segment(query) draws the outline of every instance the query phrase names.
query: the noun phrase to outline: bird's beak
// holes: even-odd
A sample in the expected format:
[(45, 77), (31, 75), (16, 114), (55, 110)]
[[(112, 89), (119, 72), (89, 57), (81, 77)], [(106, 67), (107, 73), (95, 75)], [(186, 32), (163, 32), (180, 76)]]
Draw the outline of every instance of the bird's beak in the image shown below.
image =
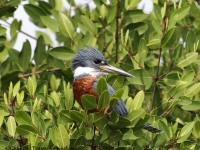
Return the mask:
[(134, 76), (122, 70), (117, 68), (110, 65), (102, 65), (98, 67), (103, 71), (103, 72), (115, 74), (124, 76), (129, 77), (134, 77)]

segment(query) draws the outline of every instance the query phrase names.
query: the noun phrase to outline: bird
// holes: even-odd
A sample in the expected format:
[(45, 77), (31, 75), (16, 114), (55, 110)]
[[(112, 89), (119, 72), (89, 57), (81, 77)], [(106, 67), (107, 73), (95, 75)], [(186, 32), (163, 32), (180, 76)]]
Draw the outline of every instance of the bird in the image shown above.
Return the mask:
[[(95, 97), (98, 102), (98, 96), (96, 90), (97, 84), (99, 79), (98, 78), (99, 76), (103, 76), (111, 74), (119, 75), (127, 77), (134, 77), (133, 75), (129, 73), (110, 65), (107, 61), (103, 54), (98, 50), (92, 47), (88, 47), (85, 49), (80, 49), (78, 53), (76, 54), (72, 60), (71, 64), (71, 68), (73, 72), (74, 75), (73, 88), (74, 97), (83, 109), (83, 106), (81, 100), (82, 95), (89, 94), (95, 96)], [(129, 111), (126, 106), (123, 100), (119, 99), (113, 107), (109, 108), (108, 112), (115, 112), (120, 115), (120, 116), (125, 117), (128, 115)], [(159, 133), (163, 132), (161, 130), (151, 126), (150, 124), (144, 123), (143, 128), (151, 132), (155, 133)], [(111, 85), (107, 84), (107, 88), (110, 95), (111, 97), (115, 92), (115, 91)], [(98, 109), (96, 109), (90, 112), (98, 111)]]

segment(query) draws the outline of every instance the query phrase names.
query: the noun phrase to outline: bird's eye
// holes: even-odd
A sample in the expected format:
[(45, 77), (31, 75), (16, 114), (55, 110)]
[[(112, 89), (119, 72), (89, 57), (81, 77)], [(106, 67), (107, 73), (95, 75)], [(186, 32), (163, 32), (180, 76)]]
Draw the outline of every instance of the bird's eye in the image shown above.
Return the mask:
[(102, 65), (106, 63), (102, 60), (98, 59), (97, 59), (93, 61), (95, 62), (93, 63), (98, 64), (102, 64)]
[(102, 61), (99, 59), (95, 59), (97, 60), (94, 60), (95, 65), (96, 64), (100, 64)]

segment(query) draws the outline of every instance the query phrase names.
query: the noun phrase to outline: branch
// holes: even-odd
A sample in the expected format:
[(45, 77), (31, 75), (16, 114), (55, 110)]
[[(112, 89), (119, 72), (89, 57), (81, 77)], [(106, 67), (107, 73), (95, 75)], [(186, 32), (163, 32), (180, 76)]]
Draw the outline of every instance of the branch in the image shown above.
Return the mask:
[(177, 68), (177, 66), (172, 67), (170, 70), (169, 70), (158, 77), (158, 81), (159, 80), (163, 79), (166, 75)]
[(55, 69), (51, 69), (39, 71), (29, 72), (31, 73), (19, 74), (18, 78), (19, 76), (19, 78), (23, 78), (33, 75), (40, 74), (45, 71), (49, 72), (53, 72), (57, 70), (60, 70), (60, 68), (53, 68)]

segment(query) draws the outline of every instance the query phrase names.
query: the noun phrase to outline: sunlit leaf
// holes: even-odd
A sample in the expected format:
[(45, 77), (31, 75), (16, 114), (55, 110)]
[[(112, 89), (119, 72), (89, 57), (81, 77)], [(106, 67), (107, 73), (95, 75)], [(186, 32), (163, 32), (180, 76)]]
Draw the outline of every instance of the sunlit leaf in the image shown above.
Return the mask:
[(72, 39), (73, 39), (75, 30), (73, 25), (71, 21), (65, 14), (61, 13), (59, 15), (59, 20), (60, 30), (63, 35), (71, 38)]

